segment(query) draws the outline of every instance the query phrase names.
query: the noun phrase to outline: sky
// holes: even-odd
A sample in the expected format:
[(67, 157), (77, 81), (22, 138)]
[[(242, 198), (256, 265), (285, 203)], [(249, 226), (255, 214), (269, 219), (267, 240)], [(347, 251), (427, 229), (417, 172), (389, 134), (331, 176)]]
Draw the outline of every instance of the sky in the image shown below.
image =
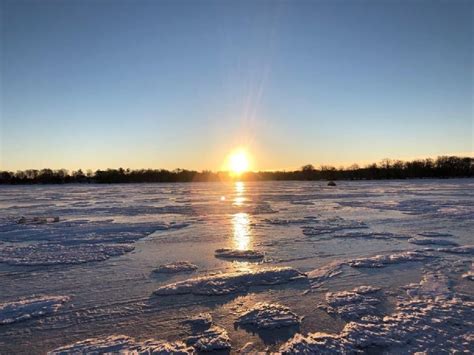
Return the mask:
[(221, 169), (229, 152), (241, 147), (249, 153), (252, 170), (293, 169), (306, 164), (338, 166), (379, 161), (384, 158), (408, 159), (450, 154), (472, 155), (474, 142), (473, 111), (473, 23), (474, 5), (473, 1), (303, 0), (288, 1), (114, 0), (0, 0), (1, 19), (0, 134), (0, 169), (7, 170), (51, 168), (55, 169), (154, 168)]

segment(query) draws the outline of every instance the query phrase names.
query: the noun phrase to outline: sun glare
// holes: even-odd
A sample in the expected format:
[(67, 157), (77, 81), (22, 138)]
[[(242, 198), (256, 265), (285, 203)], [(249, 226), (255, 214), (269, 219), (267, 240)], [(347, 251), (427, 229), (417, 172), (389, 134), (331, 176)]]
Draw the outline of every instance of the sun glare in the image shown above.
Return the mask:
[(243, 151), (237, 151), (230, 155), (229, 160), (229, 170), (233, 173), (237, 175), (241, 174), (249, 169), (249, 161), (245, 152)]

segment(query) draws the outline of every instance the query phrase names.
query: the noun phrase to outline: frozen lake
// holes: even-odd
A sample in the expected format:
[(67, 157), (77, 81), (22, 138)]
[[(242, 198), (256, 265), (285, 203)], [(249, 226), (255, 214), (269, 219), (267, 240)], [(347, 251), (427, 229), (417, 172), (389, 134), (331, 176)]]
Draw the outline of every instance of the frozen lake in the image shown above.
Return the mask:
[[(325, 182), (289, 182), (30, 186), (0, 186), (0, 353), (43, 353), (90, 338), (97, 349), (146, 349), (146, 339), (179, 343), (185, 351), (222, 348), (235, 353), (244, 346), (251, 351), (307, 351), (397, 353), (424, 350), (435, 353), (474, 349), (473, 278), (474, 180), (466, 179), (363, 182), (337, 182), (337, 187), (328, 187)], [(203, 330), (197, 331), (186, 321), (200, 313), (210, 313), (213, 327), (221, 331), (215, 339)], [(241, 318), (260, 302), (284, 306), (271, 308), (276, 314), (257, 312), (257, 321)], [(165, 267), (159, 272), (154, 271), (161, 265), (182, 261), (189, 262)], [(107, 338), (113, 335), (123, 335), (134, 338)]]

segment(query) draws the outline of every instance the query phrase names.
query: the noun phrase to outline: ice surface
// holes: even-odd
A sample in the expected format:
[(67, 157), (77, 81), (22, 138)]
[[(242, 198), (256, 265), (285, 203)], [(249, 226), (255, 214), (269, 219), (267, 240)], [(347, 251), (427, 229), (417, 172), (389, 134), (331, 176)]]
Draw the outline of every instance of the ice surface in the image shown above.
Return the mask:
[(379, 232), (373, 232), (368, 231), (364, 232), (353, 232), (337, 233), (332, 235), (332, 238), (342, 238), (351, 239), (358, 238), (379, 239), (409, 239), (410, 237), (406, 235), (384, 232), (385, 233)]
[(254, 250), (244, 250), (224, 248), (219, 249), (215, 250), (215, 256), (219, 258), (232, 259), (263, 259), (264, 257), (264, 253), (260, 251)]
[(3, 325), (18, 322), (55, 313), (65, 302), (69, 301), (69, 296), (33, 296), (35, 297), (25, 298), (10, 302), (0, 303), (0, 325)]
[(157, 268), (153, 270), (153, 272), (158, 273), (170, 273), (189, 272), (194, 271), (198, 269), (198, 266), (189, 262), (190, 261), (176, 261), (178, 262), (174, 262), (166, 264), (161, 265)]
[(367, 224), (361, 221), (357, 221), (344, 219), (340, 217), (331, 218), (317, 221), (317, 225), (307, 226), (303, 226), (302, 229), (303, 234), (309, 236), (317, 236), (330, 234), (346, 230), (361, 229), (366, 229), (368, 228)]
[(157, 289), (154, 293), (157, 295), (173, 295), (184, 294), (207, 295), (221, 295), (245, 291), (251, 286), (256, 286), (273, 285), (285, 283), (306, 277), (306, 276), (297, 270), (290, 267), (275, 268), (263, 269), (255, 271), (228, 273), (200, 277), (186, 280), (162, 286)]
[[(471, 258), (473, 254), (472, 235), (474, 228), (474, 181), (470, 179), (426, 180), (403, 181), (340, 181), (336, 189), (327, 188), (325, 182), (287, 182), (156, 184), (33, 186), (0, 186), (0, 303), (4, 304), (38, 295), (69, 295), (74, 302), (66, 303), (55, 312), (35, 320), (0, 326), (0, 353), (45, 353), (50, 350), (88, 338), (106, 344), (108, 335), (123, 334), (133, 337), (123, 352), (147, 352), (152, 344), (173, 347), (176, 340), (185, 351), (201, 351), (185, 345), (186, 337), (202, 338), (203, 350), (223, 337), (224, 328), (233, 348), (222, 351), (238, 351), (251, 341), (250, 352), (276, 352), (281, 348), (304, 347), (327, 351), (400, 354), (417, 352), (436, 353), (472, 350), (472, 306), (473, 294)], [(241, 314), (259, 302), (285, 305), (302, 318), (300, 326), (251, 330), (235, 324)], [(195, 274), (152, 275), (157, 266), (186, 260), (200, 267)], [(257, 250), (265, 253), (265, 259), (237, 259), (231, 263), (214, 256), (217, 248), (233, 250)], [(264, 273), (273, 264), (307, 272), (307, 278), (300, 274)], [(158, 288), (166, 294), (186, 293), (179, 297), (149, 297)], [(364, 294), (359, 285), (382, 288), (377, 292)], [(418, 245), (408, 242), (410, 236), (420, 240), (430, 240), (430, 244)], [(437, 240), (455, 241), (460, 246), (431, 244)], [(301, 278), (300, 282), (272, 286)], [(319, 308), (320, 303), (328, 309), (329, 315)], [(302, 333), (289, 342), (295, 331)], [(181, 269), (175, 264), (170, 270)], [(325, 300), (326, 293), (334, 295)], [(23, 215), (25, 223), (18, 223)]]
[(236, 324), (241, 325), (248, 325), (266, 329), (271, 328), (276, 328), (299, 325), (301, 321), (301, 318), (287, 307), (279, 304), (271, 304), (263, 302), (258, 302), (251, 309), (244, 313), (237, 319)]
[(142, 342), (138, 342), (133, 338), (122, 335), (114, 335), (102, 338), (91, 338), (52, 350), (47, 354), (54, 355), (81, 354), (106, 354), (113, 353), (134, 354), (138, 354), (183, 355), (194, 354), (194, 349), (185, 345), (183, 342), (175, 342), (157, 341), (152, 339)]

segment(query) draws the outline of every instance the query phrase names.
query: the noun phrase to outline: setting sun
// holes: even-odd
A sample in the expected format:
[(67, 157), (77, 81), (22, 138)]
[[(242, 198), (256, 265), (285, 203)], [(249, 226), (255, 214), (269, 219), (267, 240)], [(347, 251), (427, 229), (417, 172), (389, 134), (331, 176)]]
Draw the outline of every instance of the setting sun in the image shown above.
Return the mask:
[(243, 151), (237, 151), (233, 153), (232, 153), (229, 158), (229, 162), (228, 166), (230, 171), (235, 174), (240, 174), (248, 170), (249, 166), (249, 161), (247, 156), (245, 152)]

